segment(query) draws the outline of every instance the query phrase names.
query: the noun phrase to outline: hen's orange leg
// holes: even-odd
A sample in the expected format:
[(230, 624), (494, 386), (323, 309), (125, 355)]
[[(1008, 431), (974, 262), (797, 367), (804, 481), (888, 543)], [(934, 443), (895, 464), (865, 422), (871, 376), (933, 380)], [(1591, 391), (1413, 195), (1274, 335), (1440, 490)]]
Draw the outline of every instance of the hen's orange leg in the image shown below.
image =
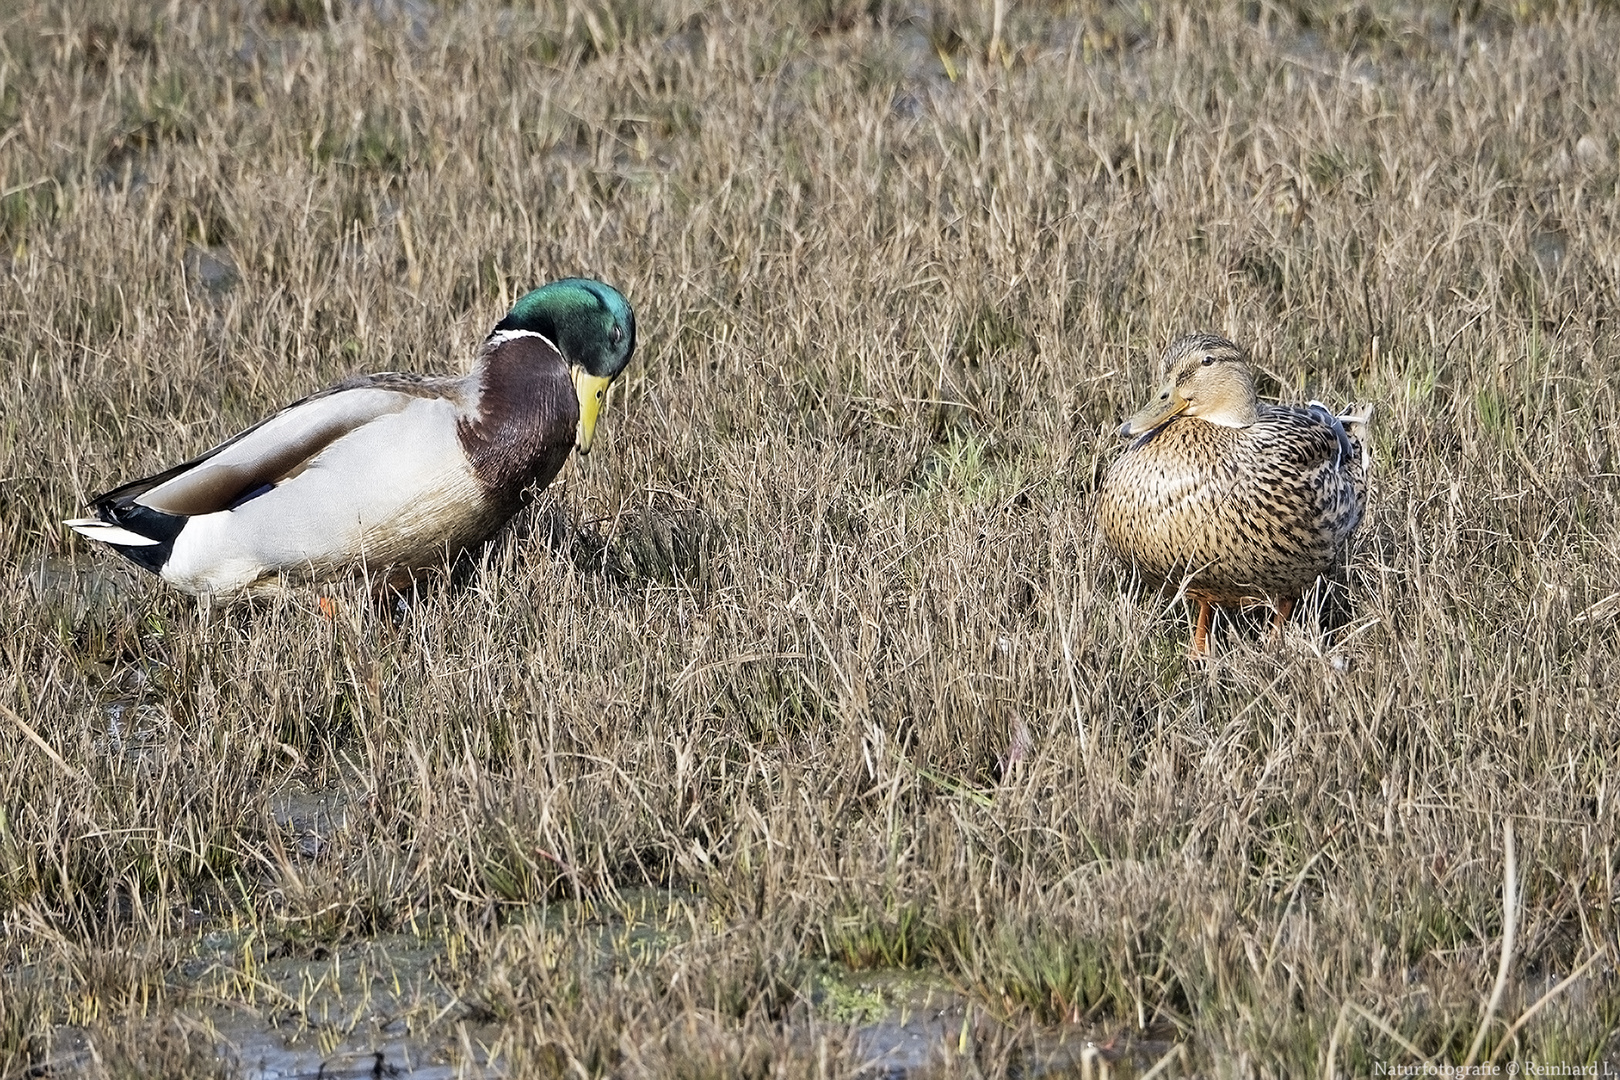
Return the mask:
[(1200, 598), (1198, 618), (1194, 634), (1192, 653), (1193, 658), (1198, 659), (1207, 657), (1209, 653), (1208, 637), (1212, 616), (1212, 604), (1208, 601)]
[(1274, 633), (1280, 639), (1283, 632), (1283, 625), (1289, 617), (1296, 603), (1296, 598), (1286, 598), (1276, 601), (1276, 612), (1274, 620)]

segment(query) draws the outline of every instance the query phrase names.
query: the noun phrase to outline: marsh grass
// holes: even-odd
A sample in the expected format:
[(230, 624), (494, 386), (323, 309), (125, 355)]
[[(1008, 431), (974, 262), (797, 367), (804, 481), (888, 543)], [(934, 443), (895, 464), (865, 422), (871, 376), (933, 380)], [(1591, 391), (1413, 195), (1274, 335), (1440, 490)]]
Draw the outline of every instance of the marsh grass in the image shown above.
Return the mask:
[[(0, 17), (0, 552), (0, 748), (0, 1076), (51, 1067), (121, 1076), (211, 1072), (205, 1010), (229, 1007), (334, 1040), (372, 1022), (363, 1002), (315, 1018), (257, 970), (283, 956), (320, 967), (404, 934), (438, 957), (398, 1015), (453, 1068), (526, 1074), (815, 1075), (857, 1071), (861, 1044), (812, 991), (826, 963), (942, 976), (977, 1010), (936, 1069), (989, 1076), (1034, 1067), (1037, 1035), (1181, 1044), (1166, 1069), (1208, 1075), (1368, 1075), (1375, 1063), (1467, 1058), (1502, 950), (1503, 823), (1517, 825), (1518, 941), (1481, 1056), (1583, 1064), (1616, 1059), (1615, 694), (1620, 589), (1616, 17), (1611, 7), (1542, 4), (1024, 5), (740, 5), (145, 4), (17, 5)], [(302, 593), (252, 605), (201, 607), (92, 553), (57, 525), (91, 494), (199, 451), (298, 396), (354, 370), (457, 370), (517, 294), (577, 272), (611, 280), (636, 304), (643, 340), (591, 455), (455, 582), (393, 609), (353, 591), (331, 621)], [(1251, 345), (1269, 393), (1378, 404), (1373, 502), (1348, 569), (1276, 643), (1241, 619), (1222, 624), (1213, 662), (1189, 664), (1181, 606), (1135, 593), (1098, 547), (1089, 498), (1164, 343), (1200, 327)], [(1599, 958), (1506, 1038), (1544, 991)]]

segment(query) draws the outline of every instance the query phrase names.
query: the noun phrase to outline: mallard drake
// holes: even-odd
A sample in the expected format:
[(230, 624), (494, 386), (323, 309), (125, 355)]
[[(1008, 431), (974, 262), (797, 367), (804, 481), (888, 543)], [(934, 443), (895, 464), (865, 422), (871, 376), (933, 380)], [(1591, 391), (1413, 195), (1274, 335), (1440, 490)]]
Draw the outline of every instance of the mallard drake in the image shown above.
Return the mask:
[(1172, 342), (1160, 362), (1161, 387), (1152, 402), (1118, 431), (1130, 443), (1106, 473), (1099, 495), (1097, 515), (1107, 547), (1151, 589), (1176, 588), (1200, 605), (1193, 654), (1205, 654), (1213, 605), (1274, 604), (1279, 628), (1303, 591), (1334, 564), (1364, 515), (1370, 458), (1363, 438), (1372, 406), (1368, 404), (1340, 416), (1315, 401), (1304, 407), (1258, 404), (1253, 375), (1240, 347), (1213, 334), (1191, 334)]
[(296, 402), (196, 458), (160, 473), (116, 487), (91, 501), (95, 516), (65, 522), (189, 594), (222, 595), (261, 589), (283, 578), (314, 581), (361, 569), (397, 585), (488, 539), (523, 505), (527, 494), (551, 483), (573, 447), (588, 454), (608, 388), (629, 362), (637, 343), (634, 313), (621, 293), (598, 281), (571, 277), (523, 295), (483, 342), (468, 374), (458, 378), (388, 372), (350, 378)]

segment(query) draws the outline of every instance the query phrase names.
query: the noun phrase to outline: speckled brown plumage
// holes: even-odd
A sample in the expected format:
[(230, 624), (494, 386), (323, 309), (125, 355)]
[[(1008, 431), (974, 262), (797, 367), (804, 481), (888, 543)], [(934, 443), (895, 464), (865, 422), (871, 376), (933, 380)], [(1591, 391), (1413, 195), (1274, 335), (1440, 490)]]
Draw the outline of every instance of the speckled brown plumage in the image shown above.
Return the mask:
[(1339, 418), (1323, 406), (1260, 405), (1255, 398), (1253, 378), (1240, 348), (1221, 338), (1203, 333), (1177, 339), (1161, 360), (1162, 385), (1153, 403), (1120, 430), (1131, 442), (1106, 474), (1099, 497), (1097, 516), (1107, 546), (1152, 589), (1185, 587), (1185, 595), (1201, 604), (1195, 651), (1204, 651), (1210, 606), (1268, 600), (1283, 617), (1303, 590), (1333, 565), (1362, 518), (1366, 500), (1367, 459), (1360, 438), (1370, 407)]

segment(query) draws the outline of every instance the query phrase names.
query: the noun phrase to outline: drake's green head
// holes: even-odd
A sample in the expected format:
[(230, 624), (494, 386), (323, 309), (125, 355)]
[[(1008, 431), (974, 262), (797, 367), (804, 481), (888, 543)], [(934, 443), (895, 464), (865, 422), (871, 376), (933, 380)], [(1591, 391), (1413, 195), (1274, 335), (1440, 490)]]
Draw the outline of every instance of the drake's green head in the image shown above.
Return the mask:
[(553, 282), (520, 298), (492, 332), (525, 331), (541, 334), (556, 346), (571, 369), (580, 407), (580, 417), (576, 446), (580, 454), (588, 453), (593, 440), (595, 424), (606, 399), (608, 388), (628, 364), (636, 347), (636, 325), (633, 311), (622, 293), (598, 280), (570, 278)]

